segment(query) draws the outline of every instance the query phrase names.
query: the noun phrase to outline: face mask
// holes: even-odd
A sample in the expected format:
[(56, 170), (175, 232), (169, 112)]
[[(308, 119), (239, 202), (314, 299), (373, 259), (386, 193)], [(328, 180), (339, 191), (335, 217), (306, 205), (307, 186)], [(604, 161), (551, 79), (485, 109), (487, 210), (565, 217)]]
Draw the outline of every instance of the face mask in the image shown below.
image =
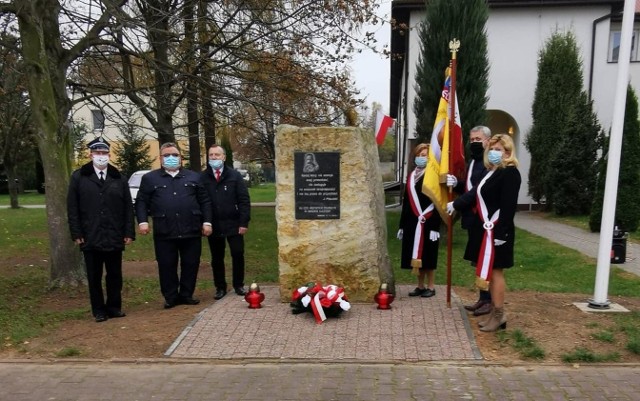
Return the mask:
[(97, 167), (101, 168), (107, 166), (109, 161), (109, 156), (103, 155), (93, 155), (92, 158), (93, 164)]
[(211, 168), (215, 170), (219, 170), (223, 165), (223, 160), (215, 159), (217, 160), (209, 160), (208, 163), (211, 167)]
[(484, 148), (482, 142), (471, 142), (470, 147), (471, 155), (473, 159), (481, 159), (483, 155), (484, 151)]
[(417, 167), (423, 168), (426, 166), (427, 162), (427, 158), (423, 156), (417, 156), (414, 161)]
[(502, 160), (502, 152), (500, 151), (493, 150), (489, 150), (488, 155), (488, 160), (491, 164), (496, 165), (500, 164)]
[(172, 156), (168, 156), (163, 158), (163, 166), (166, 168), (171, 169), (175, 169), (179, 167), (180, 165), (180, 161), (179, 157)]

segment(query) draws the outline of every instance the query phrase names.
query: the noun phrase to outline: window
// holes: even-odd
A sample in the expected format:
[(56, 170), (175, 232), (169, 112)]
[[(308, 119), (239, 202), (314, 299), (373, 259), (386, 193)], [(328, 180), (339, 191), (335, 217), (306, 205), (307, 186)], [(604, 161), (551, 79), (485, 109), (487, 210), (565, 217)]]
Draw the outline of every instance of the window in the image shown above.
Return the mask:
[[(619, 57), (620, 44), (621, 36), (621, 31), (611, 31), (609, 43), (608, 62), (617, 62)], [(631, 50), (630, 61), (638, 61), (638, 53), (637, 38), (640, 37), (640, 31), (634, 30), (632, 37)]]
[(93, 130), (96, 131), (100, 131), (104, 129), (105, 127), (105, 118), (103, 112), (100, 110), (91, 110), (93, 123)]

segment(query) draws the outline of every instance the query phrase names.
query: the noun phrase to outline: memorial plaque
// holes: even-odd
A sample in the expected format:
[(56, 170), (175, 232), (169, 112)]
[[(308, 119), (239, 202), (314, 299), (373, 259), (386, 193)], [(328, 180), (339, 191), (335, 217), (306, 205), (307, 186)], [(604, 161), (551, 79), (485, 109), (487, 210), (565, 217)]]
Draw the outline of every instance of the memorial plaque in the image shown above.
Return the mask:
[(294, 152), (295, 194), (295, 218), (301, 220), (340, 219), (340, 152)]

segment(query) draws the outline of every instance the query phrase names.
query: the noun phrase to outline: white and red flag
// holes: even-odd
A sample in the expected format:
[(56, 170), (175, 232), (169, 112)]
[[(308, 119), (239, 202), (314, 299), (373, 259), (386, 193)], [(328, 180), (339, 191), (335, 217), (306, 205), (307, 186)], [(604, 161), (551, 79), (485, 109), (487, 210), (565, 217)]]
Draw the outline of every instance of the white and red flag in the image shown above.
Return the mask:
[(394, 121), (391, 117), (386, 115), (380, 110), (377, 111), (375, 128), (376, 140), (377, 145), (380, 146), (384, 141), (387, 132), (389, 128), (393, 125)]

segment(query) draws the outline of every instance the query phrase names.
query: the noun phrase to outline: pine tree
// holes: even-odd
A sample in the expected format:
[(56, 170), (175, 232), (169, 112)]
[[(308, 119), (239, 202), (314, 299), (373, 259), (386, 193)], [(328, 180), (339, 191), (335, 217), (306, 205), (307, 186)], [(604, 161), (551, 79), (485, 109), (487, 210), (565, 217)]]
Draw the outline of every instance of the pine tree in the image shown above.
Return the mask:
[[(575, 108), (578, 100), (581, 96), (583, 81), (582, 67), (575, 36), (570, 32), (565, 33), (555, 32), (547, 41), (544, 48), (539, 52), (538, 71), (538, 76), (532, 109), (533, 125), (524, 143), (531, 155), (531, 163), (529, 171), (529, 195), (537, 202), (545, 201), (547, 210), (552, 209), (554, 192), (551, 187), (550, 176), (556, 172), (552, 167), (552, 161), (559, 142), (568, 126), (570, 118), (576, 119), (580, 117)], [(573, 152), (575, 149), (566, 149), (566, 152)], [(591, 118), (589, 113), (587, 118)]]
[[(632, 87), (628, 85), (623, 130), (621, 155), (616, 206), (615, 223), (622, 231), (637, 231), (640, 220), (640, 185), (640, 124), (638, 112), (638, 100)], [(597, 189), (595, 194), (589, 223), (591, 231), (595, 232), (600, 231), (602, 216), (607, 164), (608, 141), (603, 140), (605, 155), (599, 161), (599, 173)]]
[(123, 174), (129, 177), (135, 172), (139, 170), (146, 170), (151, 168), (153, 160), (149, 155), (150, 146), (148, 145), (143, 136), (136, 131), (134, 124), (127, 124), (120, 129), (122, 140), (114, 152), (116, 159), (116, 163)]
[(486, 110), (489, 67), (486, 30), (485, 26), (488, 18), (488, 7), (485, 0), (434, 0), (428, 2), (426, 8), (426, 17), (418, 32), (421, 45), (421, 52), (416, 73), (416, 98), (413, 107), (417, 119), (416, 130), (420, 142), (429, 142), (431, 135), (445, 77), (445, 71), (449, 64), (451, 56), (448, 43), (455, 38), (460, 41), (460, 49), (457, 55), (457, 95), (461, 118), (463, 134), (465, 139), (473, 126), (486, 123)]
[(591, 209), (596, 184), (597, 168), (597, 139), (601, 129), (596, 116), (592, 108), (592, 102), (588, 100), (586, 93), (582, 92), (576, 100), (576, 104), (568, 112), (566, 125), (557, 129), (555, 133), (556, 141), (551, 155), (550, 166), (552, 173), (548, 175), (548, 185), (552, 194), (553, 204), (553, 211), (558, 215), (588, 215)]

